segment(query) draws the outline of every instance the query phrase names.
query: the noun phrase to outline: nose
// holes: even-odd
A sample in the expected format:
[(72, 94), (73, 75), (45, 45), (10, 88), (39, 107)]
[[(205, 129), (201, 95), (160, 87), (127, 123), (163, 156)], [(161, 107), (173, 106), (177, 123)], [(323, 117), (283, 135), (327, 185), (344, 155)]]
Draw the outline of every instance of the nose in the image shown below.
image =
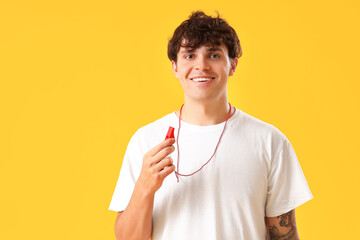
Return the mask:
[(201, 56), (200, 55), (197, 59), (197, 61), (195, 63), (195, 69), (198, 70), (208, 70), (210, 67), (205, 57)]

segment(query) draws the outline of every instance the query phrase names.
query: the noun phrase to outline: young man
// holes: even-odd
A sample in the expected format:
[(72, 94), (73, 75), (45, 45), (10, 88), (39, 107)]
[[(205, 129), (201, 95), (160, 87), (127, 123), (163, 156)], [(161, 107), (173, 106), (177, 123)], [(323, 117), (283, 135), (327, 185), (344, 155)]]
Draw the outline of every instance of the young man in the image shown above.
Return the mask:
[[(238, 240), (277, 239), (299, 239), (296, 228), (294, 208), (311, 199), (312, 196), (293, 149), (286, 137), (276, 128), (253, 117), (230, 105), (227, 98), (227, 85), (228, 77), (234, 74), (241, 52), (240, 44), (236, 32), (221, 18), (208, 16), (201, 12), (195, 12), (175, 30), (174, 34), (168, 45), (168, 53), (175, 76), (179, 80), (184, 91), (184, 104), (182, 108), (138, 130), (131, 139), (126, 152), (118, 182), (109, 209), (119, 212), (114, 226), (117, 239), (163, 239), (167, 240), (186, 239), (234, 239)], [(176, 127), (175, 138), (164, 139), (169, 126)]]

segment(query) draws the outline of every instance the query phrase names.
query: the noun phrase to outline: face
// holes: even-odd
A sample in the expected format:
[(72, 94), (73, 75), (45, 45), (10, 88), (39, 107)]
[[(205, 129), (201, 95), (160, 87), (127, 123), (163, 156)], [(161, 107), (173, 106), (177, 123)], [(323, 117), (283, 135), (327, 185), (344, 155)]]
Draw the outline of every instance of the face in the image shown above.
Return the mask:
[(226, 45), (222, 44), (223, 45), (211, 47), (201, 46), (199, 48), (195, 49), (180, 47), (177, 57), (177, 62), (172, 61), (172, 67), (175, 75), (179, 80), (184, 92), (186, 100), (191, 100), (209, 102), (223, 99), (225, 97), (227, 101), (227, 83), (228, 77), (233, 75), (237, 65), (238, 59), (229, 59), (228, 52)]

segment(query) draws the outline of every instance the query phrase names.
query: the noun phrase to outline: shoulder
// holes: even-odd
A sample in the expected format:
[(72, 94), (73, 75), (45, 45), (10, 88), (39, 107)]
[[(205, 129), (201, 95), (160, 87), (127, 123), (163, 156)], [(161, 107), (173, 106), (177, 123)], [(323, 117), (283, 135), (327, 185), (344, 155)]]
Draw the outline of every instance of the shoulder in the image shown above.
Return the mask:
[(176, 124), (176, 116), (174, 113), (170, 113), (161, 118), (154, 121), (142, 127), (137, 130), (136, 134), (140, 135), (157, 134), (160, 130), (160, 132), (165, 129), (165, 133), (163, 135), (165, 138), (165, 135), (169, 126), (170, 125), (174, 125), (175, 122)]
[(164, 140), (165, 137), (168, 130), (169, 126), (173, 126), (173, 128), (175, 123), (176, 125), (176, 116), (174, 113), (170, 113), (161, 118), (154, 121), (138, 129), (132, 137), (130, 141), (131, 142), (135, 142), (142, 145), (150, 147), (155, 143), (159, 143)]
[(257, 140), (262, 139), (268, 141), (270, 140), (275, 141), (279, 143), (288, 141), (287, 138), (284, 133), (281, 132), (278, 128), (271, 124), (257, 118), (249, 114), (244, 112), (241, 110), (237, 109), (238, 112), (237, 117), (235, 122), (235, 126), (239, 129), (245, 134), (249, 135), (249, 136), (254, 138)]

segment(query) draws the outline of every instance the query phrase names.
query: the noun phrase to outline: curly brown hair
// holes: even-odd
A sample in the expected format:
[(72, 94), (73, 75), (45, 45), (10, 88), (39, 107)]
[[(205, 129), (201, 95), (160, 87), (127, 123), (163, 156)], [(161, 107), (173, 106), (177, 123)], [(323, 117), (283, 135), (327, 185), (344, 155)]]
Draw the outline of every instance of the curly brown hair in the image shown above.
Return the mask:
[(177, 54), (181, 46), (195, 49), (202, 45), (205, 45), (211, 47), (218, 46), (224, 43), (228, 49), (229, 57), (232, 59), (241, 57), (242, 51), (238, 37), (235, 31), (224, 19), (220, 18), (219, 13), (217, 13), (217, 17), (212, 17), (207, 15), (201, 11), (196, 11), (191, 14), (188, 19), (181, 23), (181, 25), (175, 30), (173, 35), (168, 44), (168, 58), (171, 60), (177, 61)]

